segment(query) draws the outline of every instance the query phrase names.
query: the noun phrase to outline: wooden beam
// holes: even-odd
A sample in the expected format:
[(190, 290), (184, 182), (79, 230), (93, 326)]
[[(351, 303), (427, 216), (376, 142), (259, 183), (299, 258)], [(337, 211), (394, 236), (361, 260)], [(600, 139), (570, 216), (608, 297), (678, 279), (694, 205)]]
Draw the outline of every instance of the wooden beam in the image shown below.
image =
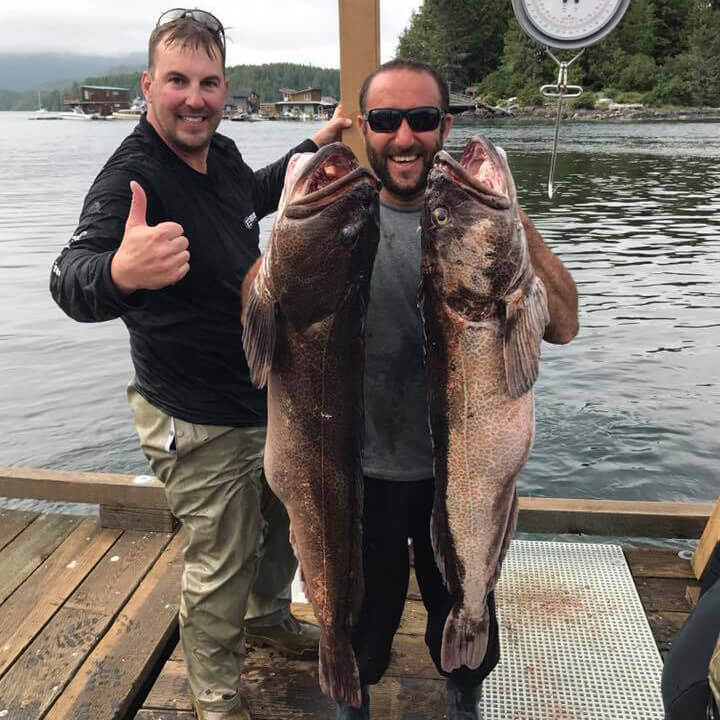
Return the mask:
[(130, 530), (144, 530), (158, 532), (173, 532), (177, 529), (179, 522), (168, 509), (163, 510), (154, 508), (124, 508), (105, 505), (100, 505), (100, 521), (103, 528)]
[(168, 510), (163, 484), (154, 477), (117, 474), (74, 472), (18, 467), (0, 467), (0, 497), (11, 497), (33, 498), (54, 501), (87, 503), (111, 506), (118, 508), (149, 508)]
[[(587, 534), (609, 536), (663, 537), (670, 538), (699, 538), (713, 511), (713, 502), (658, 502), (520, 497), (519, 531), (543, 534)], [(27, 468), (0, 467), (0, 496), (34, 498), (56, 501), (94, 503), (105, 507), (106, 515), (118, 517), (122, 510), (155, 510), (168, 511), (163, 485), (155, 477), (114, 474), (73, 472)], [(720, 529), (720, 512), (709, 526)]]
[(699, 502), (657, 502), (520, 497), (518, 530), (523, 532), (547, 534), (583, 534), (621, 537), (626, 536), (676, 538), (698, 538), (712, 511), (713, 503)]
[(693, 555), (692, 561), (692, 565), (696, 578), (700, 579), (711, 556), (717, 543), (720, 542), (720, 497), (715, 504), (711, 517), (705, 527), (699, 544)]
[(340, 96), (346, 116), (353, 120), (353, 127), (343, 132), (343, 142), (350, 146), (361, 164), (368, 165), (362, 136), (357, 127), (356, 118), (359, 113), (359, 92), (365, 78), (380, 65), (380, 37), (379, 0), (339, 0), (340, 72)]

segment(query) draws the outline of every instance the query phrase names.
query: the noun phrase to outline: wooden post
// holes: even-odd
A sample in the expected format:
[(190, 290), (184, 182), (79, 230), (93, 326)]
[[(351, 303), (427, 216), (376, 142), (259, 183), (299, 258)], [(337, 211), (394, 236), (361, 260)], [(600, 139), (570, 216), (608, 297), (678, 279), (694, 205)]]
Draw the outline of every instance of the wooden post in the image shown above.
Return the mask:
[(700, 579), (705, 569), (716, 546), (720, 541), (720, 497), (716, 502), (711, 516), (705, 528), (698, 546), (692, 558), (692, 565), (696, 578)]
[(353, 120), (353, 127), (343, 132), (343, 141), (353, 150), (361, 164), (368, 165), (363, 139), (356, 125), (356, 118), (359, 113), (358, 96), (363, 80), (380, 65), (380, 39), (379, 0), (339, 0), (340, 70), (340, 95), (346, 116)]

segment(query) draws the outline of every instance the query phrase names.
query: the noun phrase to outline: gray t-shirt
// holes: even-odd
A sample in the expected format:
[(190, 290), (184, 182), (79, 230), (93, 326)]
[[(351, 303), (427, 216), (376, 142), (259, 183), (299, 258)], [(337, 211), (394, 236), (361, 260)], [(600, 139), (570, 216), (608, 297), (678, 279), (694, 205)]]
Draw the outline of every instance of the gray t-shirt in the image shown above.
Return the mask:
[(410, 210), (401, 210), (380, 203), (380, 241), (373, 269), (366, 325), (365, 415), (364, 473), (368, 476), (388, 480), (410, 481), (434, 477), (425, 380), (422, 321), (417, 303), (421, 271), (420, 207)]

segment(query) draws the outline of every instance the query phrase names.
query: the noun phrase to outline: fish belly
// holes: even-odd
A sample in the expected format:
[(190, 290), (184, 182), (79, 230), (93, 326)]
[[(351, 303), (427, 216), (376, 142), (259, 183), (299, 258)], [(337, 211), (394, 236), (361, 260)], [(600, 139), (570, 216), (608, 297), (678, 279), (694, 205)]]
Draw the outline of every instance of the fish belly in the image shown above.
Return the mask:
[(442, 330), (443, 353), (429, 364), (431, 429), (433, 436), (436, 485), (432, 522), (432, 535), (437, 560), (450, 591), (459, 597), (447, 620), (443, 637), (442, 664), (446, 672), (463, 665), (474, 669), (482, 663), (487, 650), (489, 619), (487, 596), (495, 587), (502, 561), (515, 528), (517, 509), (515, 477), (526, 462), (534, 437), (534, 399), (532, 391), (514, 400), (508, 394), (503, 355), (503, 340), (500, 321), (477, 323), (463, 321), (441, 305), (434, 325)]
[(362, 503), (362, 367), (349, 349), (342, 349), (343, 338), (350, 343), (357, 335), (338, 325), (338, 318), (334, 316), (300, 332), (279, 332), (268, 388), (268, 431), (265, 455), (265, 471), (272, 490), (285, 505), (290, 519), (292, 544), (299, 563), (305, 590), (321, 629), (320, 654), (320, 682), (322, 690), (333, 699), (356, 705), (361, 701), (359, 677), (351, 643), (351, 632), (362, 598), (361, 523)]

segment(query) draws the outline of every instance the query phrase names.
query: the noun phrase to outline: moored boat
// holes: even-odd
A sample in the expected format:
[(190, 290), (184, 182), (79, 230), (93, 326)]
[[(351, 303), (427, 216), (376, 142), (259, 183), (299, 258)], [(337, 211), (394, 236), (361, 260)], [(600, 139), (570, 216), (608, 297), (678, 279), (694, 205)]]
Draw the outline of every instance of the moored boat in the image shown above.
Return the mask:
[(74, 106), (71, 111), (49, 111), (44, 108), (40, 108), (30, 115), (29, 119), (40, 120), (65, 120), (65, 119), (86, 121), (87, 120), (106, 119), (97, 113), (86, 113), (78, 106)]
[(143, 98), (137, 97), (133, 102), (129, 108), (116, 111), (112, 113), (111, 117), (115, 119), (123, 119), (138, 120), (146, 110), (146, 102)]

